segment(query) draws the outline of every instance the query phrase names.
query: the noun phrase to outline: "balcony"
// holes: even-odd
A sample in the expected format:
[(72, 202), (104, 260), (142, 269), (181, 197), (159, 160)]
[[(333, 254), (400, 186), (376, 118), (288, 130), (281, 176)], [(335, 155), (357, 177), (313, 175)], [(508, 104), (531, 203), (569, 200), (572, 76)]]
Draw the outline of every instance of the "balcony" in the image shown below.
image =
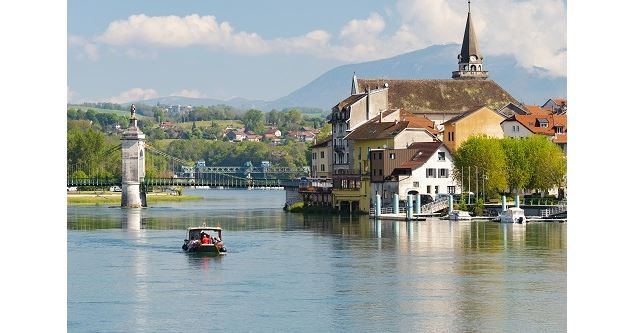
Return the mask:
[(343, 190), (359, 190), (361, 187), (361, 175), (357, 174), (334, 174), (333, 177), (333, 188)]
[(486, 79), (488, 76), (488, 71), (479, 71), (461, 70), (459, 71), (453, 71), (452, 74), (452, 78), (454, 79), (458, 78), (471, 79)]

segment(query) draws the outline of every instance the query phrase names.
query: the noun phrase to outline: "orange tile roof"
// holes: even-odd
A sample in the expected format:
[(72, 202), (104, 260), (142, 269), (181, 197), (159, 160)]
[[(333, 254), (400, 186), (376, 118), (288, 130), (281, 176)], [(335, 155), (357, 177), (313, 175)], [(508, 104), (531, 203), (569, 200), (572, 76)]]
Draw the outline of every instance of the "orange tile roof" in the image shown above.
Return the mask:
[(533, 115), (545, 115), (553, 113), (553, 110), (541, 107), (542, 106), (532, 105), (525, 105), (526, 109)]
[[(563, 126), (563, 133), (558, 135), (565, 135), (565, 139), (566, 141), (567, 123), (567, 115), (558, 115), (550, 114), (548, 115), (516, 115), (503, 121), (503, 122), (510, 121), (517, 121), (525, 127), (534, 134), (555, 135), (555, 131), (554, 126)], [(548, 122), (548, 126), (544, 128), (537, 125), (539, 119), (546, 119)]]

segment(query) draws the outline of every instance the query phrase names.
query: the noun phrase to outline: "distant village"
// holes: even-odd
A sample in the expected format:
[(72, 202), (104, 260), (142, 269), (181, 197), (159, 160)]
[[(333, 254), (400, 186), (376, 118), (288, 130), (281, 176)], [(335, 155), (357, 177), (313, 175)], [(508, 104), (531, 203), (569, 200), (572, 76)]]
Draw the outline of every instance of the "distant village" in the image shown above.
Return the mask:
[(447, 80), (407, 80), (352, 77), (350, 96), (342, 100), (333, 107), (329, 122), (332, 126), (332, 135), (312, 145), (311, 186), (302, 190), (304, 199), (312, 204), (334, 207), (339, 210), (369, 213), (375, 194), (388, 201), (396, 193), (402, 201), (409, 194), (425, 194), (436, 197), (461, 193), (461, 183), (451, 175), (454, 166), (453, 154), (465, 140), (474, 135), (484, 135), (495, 138), (524, 138), (536, 135), (546, 136), (561, 148), (566, 156), (567, 147), (567, 98), (549, 98), (541, 105), (526, 105), (518, 101), (489, 77), (477, 41), (470, 13), (468, 12), (462, 46), (458, 58), (458, 67)]

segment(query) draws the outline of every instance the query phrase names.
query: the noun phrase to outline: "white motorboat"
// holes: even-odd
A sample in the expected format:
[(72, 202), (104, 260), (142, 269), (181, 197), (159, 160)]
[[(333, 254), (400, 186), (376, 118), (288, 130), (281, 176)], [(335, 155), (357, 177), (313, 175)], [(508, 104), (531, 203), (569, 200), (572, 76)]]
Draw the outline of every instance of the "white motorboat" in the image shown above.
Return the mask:
[(500, 214), (497, 220), (502, 223), (517, 223), (519, 224), (526, 223), (527, 220), (524, 214), (524, 210), (518, 207), (510, 207), (505, 211)]
[(462, 220), (471, 220), (472, 218), (467, 211), (455, 210), (454, 210), (448, 214), (448, 219), (451, 220), (457, 220), (455, 221)]

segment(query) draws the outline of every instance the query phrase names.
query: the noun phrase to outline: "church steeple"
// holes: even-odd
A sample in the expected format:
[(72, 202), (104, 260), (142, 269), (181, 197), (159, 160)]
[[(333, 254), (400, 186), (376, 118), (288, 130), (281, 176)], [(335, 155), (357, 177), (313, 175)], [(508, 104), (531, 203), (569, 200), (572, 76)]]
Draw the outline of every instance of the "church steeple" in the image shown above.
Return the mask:
[(359, 94), (357, 77), (355, 74), (355, 72), (353, 72), (352, 82), (351, 87), (351, 95), (354, 95)]
[(471, 17), (470, 1), (468, 1), (468, 13), (461, 51), (458, 57), (459, 70), (452, 73), (452, 79), (486, 79), (488, 76), (488, 72), (483, 70), (482, 64), (483, 62), (483, 58), (478, 48), (475, 29), (474, 29)]

